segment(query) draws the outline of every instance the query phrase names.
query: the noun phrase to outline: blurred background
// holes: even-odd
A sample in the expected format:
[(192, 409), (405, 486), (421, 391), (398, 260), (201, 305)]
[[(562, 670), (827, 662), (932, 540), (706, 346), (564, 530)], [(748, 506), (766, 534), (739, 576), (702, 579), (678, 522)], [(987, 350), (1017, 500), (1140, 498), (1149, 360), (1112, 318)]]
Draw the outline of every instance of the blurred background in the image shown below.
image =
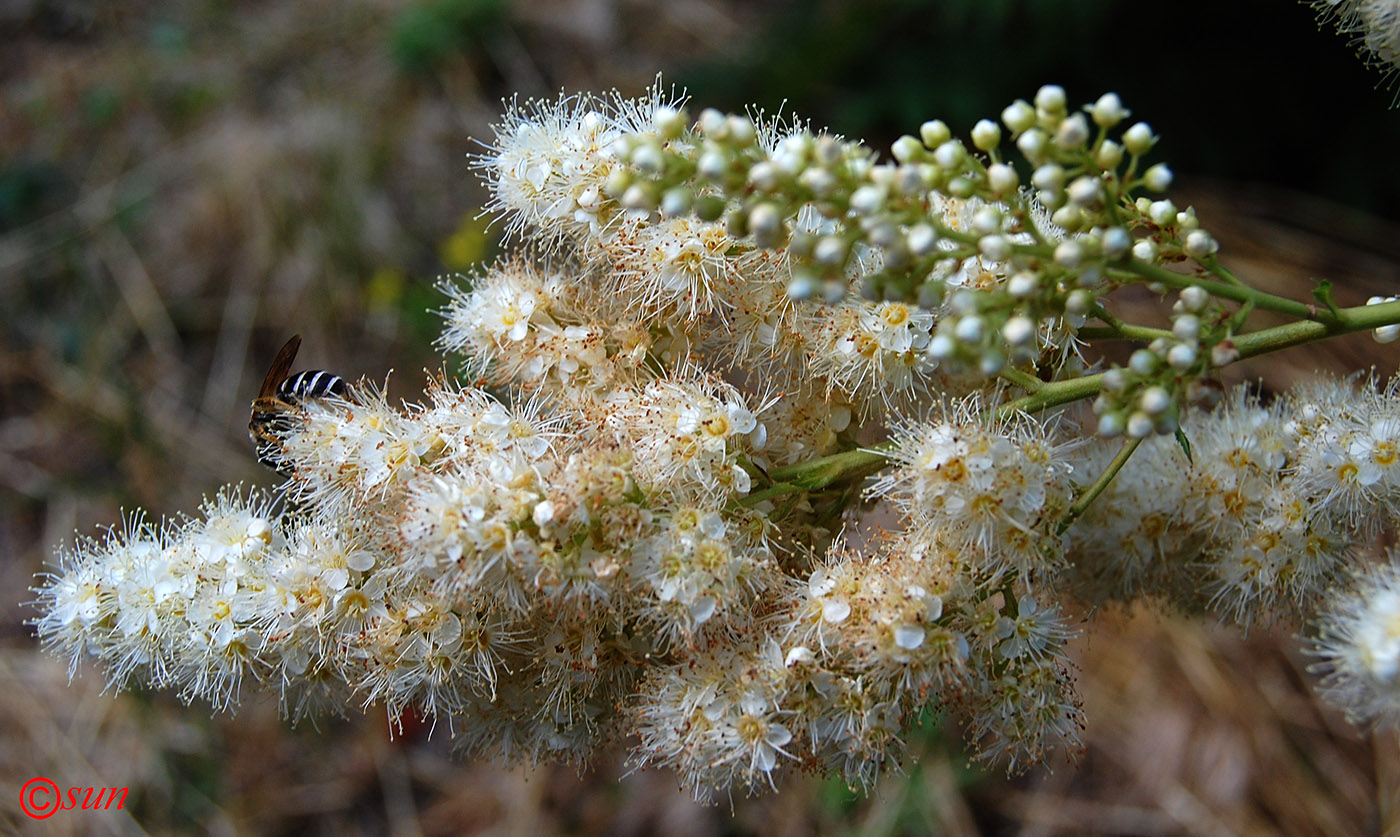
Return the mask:
[[(1177, 203), (1193, 203), (1243, 279), (1303, 299), (1315, 278), (1331, 278), (1343, 306), (1400, 290), (1400, 122), (1392, 91), (1302, 5), (1274, 0), (1147, 5), (1129, 0), (927, 0), (750, 2), (742, 0), (194, 0), (1, 0), (0, 5), (0, 615), (0, 829), (44, 833), (738, 834), (1379, 833), (1400, 822), (1400, 761), (1393, 732), (1369, 740), (1314, 700), (1293, 624), (1242, 631), (1135, 610), (1099, 614), (1077, 649), (1088, 727), (1081, 759), (1013, 778), (968, 767), (957, 729), (932, 716), (910, 741), (918, 760), (865, 795), (818, 777), (789, 776), (780, 794), (696, 807), (666, 774), (623, 774), (622, 749), (602, 754), (589, 770), (495, 766), (454, 761), (448, 736), (410, 729), (392, 739), (379, 711), (289, 729), (270, 700), (247, 700), (233, 719), (150, 692), (108, 695), (90, 667), (70, 684), (64, 664), (35, 653), (28, 589), (56, 549), (140, 506), (158, 517), (192, 509), (224, 483), (272, 484), (247, 442), (248, 405), (274, 352), (293, 331), (305, 335), (299, 366), (382, 379), (392, 368), (391, 397), (413, 399), (429, 370), (453, 367), (434, 352), (438, 277), (493, 259), (499, 231), (477, 215), (485, 197), (467, 158), (489, 140), (504, 97), (614, 88), (635, 96), (657, 76), (690, 92), (697, 107), (780, 109), (881, 148), (936, 115), (960, 131), (1050, 81), (1084, 103), (1111, 89), (1164, 137), (1157, 154), (1178, 173)], [(1265, 392), (1321, 369), (1395, 371), (1397, 352), (1360, 335), (1248, 365)], [(18, 810), (18, 787), (37, 774), (66, 786), (130, 786), (125, 812), (66, 812), (36, 824)]]

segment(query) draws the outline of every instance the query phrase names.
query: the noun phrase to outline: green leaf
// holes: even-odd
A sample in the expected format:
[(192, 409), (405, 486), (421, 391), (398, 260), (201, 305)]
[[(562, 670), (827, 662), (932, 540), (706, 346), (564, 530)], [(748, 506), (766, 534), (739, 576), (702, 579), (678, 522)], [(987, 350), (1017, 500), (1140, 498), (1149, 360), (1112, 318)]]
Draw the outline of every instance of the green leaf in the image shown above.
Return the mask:
[(1332, 296), (1332, 283), (1328, 280), (1322, 278), (1312, 292), (1313, 297), (1326, 307), (1334, 316), (1338, 316), (1340, 312)]
[(1188, 438), (1182, 429), (1178, 427), (1175, 432), (1175, 438), (1181, 447), (1187, 458), (1189, 463), (1194, 464), (1192, 454), (1191, 445)]

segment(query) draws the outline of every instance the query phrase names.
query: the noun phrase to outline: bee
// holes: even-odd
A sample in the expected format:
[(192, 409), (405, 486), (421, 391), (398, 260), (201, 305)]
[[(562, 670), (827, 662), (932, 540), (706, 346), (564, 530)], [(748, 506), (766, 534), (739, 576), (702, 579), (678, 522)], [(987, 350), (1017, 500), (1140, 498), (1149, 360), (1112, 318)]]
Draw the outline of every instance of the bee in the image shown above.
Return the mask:
[(259, 462), (285, 475), (290, 473), (289, 464), (282, 457), (282, 437), (288, 429), (287, 412), (296, 408), (299, 403), (307, 400), (332, 396), (347, 399), (351, 396), (347, 382), (339, 376), (322, 370), (306, 370), (293, 375), (289, 373), (301, 342), (301, 336), (297, 334), (290, 338), (275, 357), (252, 404), (249, 432), (257, 453)]

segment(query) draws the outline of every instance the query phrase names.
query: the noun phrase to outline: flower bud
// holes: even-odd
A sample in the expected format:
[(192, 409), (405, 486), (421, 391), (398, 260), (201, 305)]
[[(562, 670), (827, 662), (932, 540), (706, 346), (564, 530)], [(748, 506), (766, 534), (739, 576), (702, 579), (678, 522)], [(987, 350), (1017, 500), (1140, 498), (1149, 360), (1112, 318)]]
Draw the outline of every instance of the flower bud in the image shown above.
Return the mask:
[(1145, 188), (1155, 192), (1162, 192), (1169, 188), (1172, 182), (1173, 176), (1171, 171), (1167, 165), (1160, 163), (1148, 168), (1142, 177)]
[(1155, 353), (1148, 349), (1137, 349), (1130, 355), (1128, 367), (1135, 375), (1146, 377), (1154, 373), (1158, 367), (1159, 359)]
[(1150, 416), (1156, 416), (1164, 412), (1172, 406), (1171, 394), (1162, 386), (1151, 386), (1144, 390), (1139, 398), (1139, 406), (1142, 411)]
[(908, 232), (906, 238), (906, 245), (910, 253), (917, 256), (921, 256), (931, 252), (936, 245), (938, 240), (936, 231), (930, 224), (920, 223), (911, 228)]
[(1102, 198), (1103, 193), (1102, 186), (1098, 178), (1090, 175), (1084, 175), (1077, 178), (1070, 184), (1067, 192), (1070, 202), (1080, 207), (1096, 205)]
[(735, 115), (728, 118), (727, 129), (731, 143), (741, 148), (753, 145), (757, 139), (757, 132), (754, 124), (751, 119)]
[(1013, 346), (1022, 346), (1027, 344), (1035, 337), (1036, 329), (1034, 323), (1026, 316), (1016, 316), (1007, 320), (1002, 330), (1002, 335), (1007, 344)]
[(959, 168), (966, 158), (966, 150), (960, 141), (950, 140), (939, 145), (934, 152), (934, 159), (943, 169), (954, 170)]
[(1184, 342), (1193, 342), (1198, 339), (1200, 331), (1200, 321), (1196, 316), (1188, 314), (1176, 318), (1172, 326), (1172, 334)]
[(652, 113), (652, 124), (659, 138), (663, 140), (673, 140), (679, 138), (684, 132), (687, 120), (684, 112), (668, 106), (658, 106)]
[(1066, 95), (1064, 89), (1058, 85), (1044, 85), (1038, 90), (1034, 100), (1037, 110), (1052, 114), (1065, 112), (1066, 107)]
[(952, 358), (956, 352), (956, 344), (950, 335), (940, 333), (933, 336), (930, 340), (926, 349), (926, 353), (932, 360), (944, 360)]
[(920, 161), (925, 156), (925, 148), (919, 140), (909, 135), (904, 135), (895, 141), (890, 149), (894, 159), (903, 164), (911, 163)]
[(886, 191), (883, 187), (872, 184), (867, 184), (856, 189), (851, 195), (849, 201), (849, 206), (852, 212), (862, 215), (869, 215), (878, 211), (883, 207), (886, 197)]
[(1140, 411), (1134, 411), (1128, 418), (1126, 426), (1126, 433), (1130, 438), (1139, 439), (1145, 438), (1153, 433), (1155, 429), (1154, 421), (1151, 417)]
[(1155, 143), (1157, 138), (1153, 135), (1150, 126), (1140, 121), (1128, 129), (1122, 136), (1123, 145), (1129, 153), (1135, 156), (1139, 156), (1149, 151)]
[(1203, 310), (1209, 301), (1209, 293), (1200, 287), (1194, 285), (1180, 290), (1180, 300), (1187, 311), (1197, 313)]
[(980, 253), (987, 258), (996, 261), (1004, 261), (1011, 256), (1011, 242), (1005, 235), (997, 234), (989, 234), (979, 239), (978, 244)]
[(1106, 438), (1114, 438), (1123, 434), (1125, 427), (1125, 420), (1122, 414), (1118, 412), (1110, 412), (1100, 416), (1096, 432), (1100, 436)]
[(1089, 109), (1094, 122), (1101, 127), (1110, 128), (1117, 124), (1127, 117), (1130, 112), (1123, 108), (1120, 98), (1116, 93), (1109, 92), (1100, 97)]
[(1197, 351), (1195, 347), (1184, 343), (1180, 343), (1172, 347), (1167, 354), (1167, 363), (1178, 371), (1187, 371), (1197, 360)]
[(1124, 227), (1111, 227), (1103, 233), (1101, 246), (1104, 254), (1110, 258), (1117, 258), (1127, 253), (1134, 243), (1131, 233)]
[(1102, 170), (1111, 170), (1116, 169), (1123, 159), (1123, 147), (1112, 140), (1105, 140), (1100, 146), (1095, 155), (1095, 164)]
[(988, 168), (987, 176), (989, 189), (997, 195), (1013, 192), (1018, 188), (1019, 178), (1014, 167), (1004, 163), (995, 163)]
[(837, 179), (828, 169), (817, 166), (809, 166), (798, 177), (798, 184), (810, 190), (817, 197), (824, 197), (830, 194), (838, 185)]
[(1038, 164), (1045, 158), (1045, 151), (1048, 140), (1045, 133), (1040, 128), (1033, 128), (1022, 133), (1016, 140), (1017, 147), (1026, 158), (1034, 164)]
[(1067, 295), (1065, 301), (1065, 309), (1067, 313), (1075, 315), (1085, 315), (1091, 310), (1094, 300), (1093, 294), (1083, 289), (1076, 289)]
[(981, 119), (974, 126), (971, 133), (971, 137), (975, 147), (984, 152), (992, 150), (999, 145), (1001, 137), (1000, 127), (989, 119)]
[(700, 114), (698, 122), (699, 131), (709, 139), (716, 141), (722, 141), (728, 137), (728, 124), (727, 117), (720, 111), (714, 108), (705, 108)]
[(1083, 246), (1076, 240), (1067, 240), (1058, 244), (1054, 252), (1054, 261), (1059, 265), (1070, 268), (1079, 267), (1084, 257)]
[(1155, 261), (1157, 254), (1157, 248), (1154, 242), (1146, 239), (1141, 239), (1134, 243), (1132, 249), (1132, 254), (1134, 258), (1140, 261), (1147, 262)]
[(683, 186), (677, 186), (666, 191), (662, 197), (661, 208), (662, 213), (670, 217), (682, 216), (689, 211), (694, 201), (694, 194), (692, 190)]
[(697, 198), (694, 205), (695, 214), (701, 221), (712, 222), (722, 217), (726, 208), (726, 203), (724, 199), (716, 195), (708, 195)]
[(941, 120), (932, 120), (922, 124), (920, 128), (920, 136), (925, 146), (931, 149), (939, 147), (950, 139), (952, 135), (948, 126)]
[(1149, 216), (1154, 223), (1164, 227), (1172, 225), (1176, 220), (1177, 210), (1174, 204), (1169, 200), (1157, 200), (1150, 205)]
[(821, 264), (832, 266), (843, 264), (846, 259), (848, 251), (848, 244), (842, 237), (834, 235), (827, 235), (819, 238), (813, 250), (813, 257), (815, 261)]
[(1004, 109), (1001, 114), (1002, 122), (1016, 136), (1035, 126), (1035, 109), (1028, 103), (1019, 99)]
[(774, 191), (780, 182), (781, 176), (779, 171), (775, 164), (767, 161), (762, 161), (755, 164), (750, 168), (747, 179), (749, 184), (761, 191), (768, 192)]
[(809, 300), (815, 297), (819, 288), (819, 284), (813, 276), (805, 272), (800, 274), (795, 270), (793, 278), (788, 285), (786, 291), (789, 298), (799, 301)]
[(979, 372), (986, 377), (991, 377), (997, 375), (1005, 367), (1006, 359), (1001, 353), (993, 349), (989, 349), (983, 352), (979, 358)]
[(1239, 358), (1240, 352), (1233, 342), (1227, 339), (1219, 342), (1211, 347), (1211, 364), (1216, 367), (1225, 367)]
[(1012, 275), (1007, 283), (1007, 291), (1014, 299), (1025, 299), (1034, 294), (1039, 289), (1039, 277), (1034, 273), (1023, 271)]
[(1002, 212), (995, 206), (988, 205), (982, 207), (975, 212), (972, 219), (972, 227), (977, 233), (988, 234), (1001, 231), (1002, 223)]
[(1086, 144), (1089, 138), (1089, 130), (1087, 121), (1082, 113), (1076, 113), (1071, 115), (1059, 124), (1056, 132), (1055, 141), (1056, 146), (1063, 150), (1073, 150), (1081, 148)]
[(754, 236), (756, 245), (761, 248), (770, 249), (777, 246), (780, 232), (782, 231), (782, 217), (777, 207), (771, 203), (765, 202), (757, 205), (750, 211), (748, 219), (748, 230)]
[(1218, 251), (1218, 244), (1210, 234), (1203, 230), (1196, 229), (1187, 234), (1183, 249), (1191, 258), (1201, 259), (1209, 257)]
[(1032, 174), (1031, 182), (1038, 190), (1053, 191), (1059, 191), (1064, 186), (1065, 171), (1059, 164), (1049, 163), (1037, 168)]
[(729, 169), (730, 159), (727, 153), (718, 149), (711, 149), (702, 153), (697, 162), (697, 172), (701, 177), (713, 181), (721, 180)]
[(979, 316), (974, 315), (964, 317), (958, 320), (954, 330), (954, 335), (960, 342), (973, 345), (980, 343), (985, 330), (985, 321)]
[(649, 211), (656, 208), (657, 201), (655, 193), (655, 187), (649, 183), (633, 183), (624, 193), (620, 201), (623, 206), (628, 209)]

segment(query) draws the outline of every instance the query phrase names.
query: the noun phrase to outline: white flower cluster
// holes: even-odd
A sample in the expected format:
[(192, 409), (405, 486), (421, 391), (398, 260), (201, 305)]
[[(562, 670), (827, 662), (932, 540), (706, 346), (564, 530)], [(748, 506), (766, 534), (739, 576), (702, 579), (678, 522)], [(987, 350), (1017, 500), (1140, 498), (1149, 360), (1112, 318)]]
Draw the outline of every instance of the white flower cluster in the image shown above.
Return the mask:
[(1350, 37), (1353, 45), (1359, 50), (1366, 63), (1381, 70), (1385, 78), (1392, 79), (1400, 66), (1400, 9), (1394, 0), (1303, 0), (1317, 12), (1320, 23), (1333, 23), (1338, 32)]
[(1350, 719), (1357, 723), (1382, 722), (1393, 725), (1400, 720), (1400, 554), (1392, 550), (1386, 563), (1355, 573), (1352, 586), (1333, 600), (1321, 618), (1319, 633), (1307, 653), (1322, 659), (1311, 670), (1322, 675), (1322, 690), (1332, 701), (1346, 710)]
[[(1082, 719), (1067, 653), (1080, 603), (1151, 595), (1248, 620), (1312, 606), (1357, 542), (1400, 516), (1400, 382), (1379, 390), (1331, 380), (1262, 405), (1240, 396), (1211, 414), (1178, 405), (1233, 350), (1237, 311), (1161, 264), (1186, 260), (1213, 271), (1215, 244), (1187, 209), (1130, 195), (1170, 183), (1166, 167), (1136, 168), (1156, 138), (1142, 122), (1108, 138), (1127, 113), (1112, 94), (1073, 114), (1056, 87), (1001, 114), (1018, 148), (1035, 167), (1029, 193), (997, 151), (1002, 128), (987, 120), (972, 131), (977, 157), (935, 120), (894, 145), (895, 163), (880, 163), (860, 143), (706, 110), (694, 125), (659, 91), (640, 101), (578, 97), (512, 106), (480, 166), (509, 230), (540, 244), (450, 286), (441, 346), (464, 355), (472, 379), (499, 392), (435, 381), (421, 403), (395, 408), (364, 382), (337, 396), (293, 391), (260, 402), (263, 456), (289, 477), (278, 498), (226, 490), (195, 518), (154, 527), (137, 519), (103, 541), (82, 541), (39, 589), (38, 633), (73, 665), (94, 656), (118, 689), (137, 679), (230, 709), (253, 683), (271, 686), (292, 716), (380, 704), (394, 717), (412, 707), (443, 721), (468, 753), (581, 761), (600, 745), (631, 737), (635, 764), (673, 768), (699, 797), (732, 786), (771, 788), (784, 768), (831, 770), (866, 786), (900, 757), (907, 728), (931, 706), (958, 717), (980, 756), (1020, 768), (1077, 745)], [(1369, 716), (1391, 712), (1383, 659), (1389, 601), (1373, 596), (1330, 623), (1333, 682)], [(1134, 279), (1180, 289), (1171, 332), (1119, 324), (1099, 296)], [(1100, 396), (1101, 437), (1119, 418), (1134, 462), (1082, 434), (1067, 414), (1033, 417), (1067, 391)], [(1092, 316), (1115, 337), (1151, 341), (1126, 368), (1087, 376), (1077, 335)], [(887, 532), (858, 526), (863, 501), (899, 521)], [(1210, 283), (1229, 304), (1256, 301), (1238, 283)], [(1256, 295), (1261, 303), (1291, 312), (1289, 301)], [(1389, 317), (1383, 302), (1365, 327)], [(990, 375), (1025, 391), (1019, 400)]]
[[(1275, 605), (1288, 605), (1293, 613), (1306, 613), (1340, 573), (1352, 548), (1400, 518), (1400, 377), (1381, 387), (1327, 379), (1290, 391), (1267, 407), (1239, 394), (1212, 413), (1187, 413), (1182, 428), (1190, 443), (1190, 458), (1176, 442), (1163, 436), (1147, 440), (1125, 470), (1069, 531), (1078, 576), (1090, 599), (1123, 598), (1145, 594), (1164, 595), (1186, 609), (1219, 608), (1245, 624), (1258, 616), (1278, 613)], [(1095, 474), (1113, 454), (1106, 445), (1096, 444), (1084, 450), (1081, 468)]]

